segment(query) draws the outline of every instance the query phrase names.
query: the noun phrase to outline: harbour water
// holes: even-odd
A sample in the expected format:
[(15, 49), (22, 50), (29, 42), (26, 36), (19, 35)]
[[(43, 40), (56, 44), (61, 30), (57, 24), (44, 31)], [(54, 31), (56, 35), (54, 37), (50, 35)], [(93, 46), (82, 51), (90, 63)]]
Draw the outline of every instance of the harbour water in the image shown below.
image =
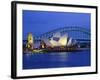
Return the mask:
[(52, 68), (67, 67), (75, 67), (90, 66), (91, 64), (91, 56), (90, 49), (87, 49), (89, 50), (85, 50), (76, 52), (58, 52), (44, 53), (31, 53), (33, 54), (29, 53), (23, 53), (23, 69), (33, 69), (48, 68)]

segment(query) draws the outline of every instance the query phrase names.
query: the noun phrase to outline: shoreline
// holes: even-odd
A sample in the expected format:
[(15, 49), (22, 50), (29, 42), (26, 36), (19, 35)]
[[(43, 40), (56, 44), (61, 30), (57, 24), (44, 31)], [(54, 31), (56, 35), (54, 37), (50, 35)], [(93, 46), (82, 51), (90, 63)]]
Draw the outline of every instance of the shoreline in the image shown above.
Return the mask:
[(28, 51), (30, 50), (24, 51), (25, 54), (30, 53), (34, 54), (39, 53), (44, 53), (57, 52), (76, 52), (86, 50), (92, 49), (90, 48), (78, 48), (80, 49), (76, 48), (74, 49), (65, 49), (61, 50), (55, 49), (36, 49), (32, 50)]

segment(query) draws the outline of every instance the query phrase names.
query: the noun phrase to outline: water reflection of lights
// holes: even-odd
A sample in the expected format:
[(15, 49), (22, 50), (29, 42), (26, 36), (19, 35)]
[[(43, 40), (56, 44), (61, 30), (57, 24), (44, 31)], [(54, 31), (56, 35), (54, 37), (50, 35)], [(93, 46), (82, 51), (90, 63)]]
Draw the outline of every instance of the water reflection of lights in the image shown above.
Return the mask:
[(33, 54), (31, 53), (26, 54), (28, 53), (23, 54), (27, 56), (28, 59), (31, 55)]
[[(50, 56), (50, 59), (51, 61), (61, 61), (61, 62), (64, 62), (64, 61), (68, 60), (68, 54), (69, 52), (58, 52), (58, 53), (52, 53), (49, 55)], [(55, 56), (56, 55), (56, 56)], [(56, 57), (56, 58), (55, 58)]]
[(59, 57), (60, 61), (64, 61), (68, 60), (68, 52), (63, 52), (59, 53), (59, 55), (60, 59)]

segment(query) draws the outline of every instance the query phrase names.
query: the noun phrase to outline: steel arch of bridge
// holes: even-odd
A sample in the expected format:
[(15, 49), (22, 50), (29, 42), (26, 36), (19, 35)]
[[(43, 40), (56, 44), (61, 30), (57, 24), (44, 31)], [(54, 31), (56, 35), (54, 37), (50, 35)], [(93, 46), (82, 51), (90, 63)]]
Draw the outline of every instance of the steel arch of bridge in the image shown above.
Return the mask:
[(84, 28), (80, 27), (65, 27), (61, 28), (55, 29), (51, 31), (50, 31), (40, 35), (41, 36), (36, 36), (35, 39), (38, 39), (36, 40), (43, 38), (48, 38), (52, 37), (52, 35), (58, 32), (60, 32), (62, 34), (67, 33), (73, 31), (77, 32), (81, 32), (89, 37), (90, 37), (90, 33), (91, 34), (89, 29)]

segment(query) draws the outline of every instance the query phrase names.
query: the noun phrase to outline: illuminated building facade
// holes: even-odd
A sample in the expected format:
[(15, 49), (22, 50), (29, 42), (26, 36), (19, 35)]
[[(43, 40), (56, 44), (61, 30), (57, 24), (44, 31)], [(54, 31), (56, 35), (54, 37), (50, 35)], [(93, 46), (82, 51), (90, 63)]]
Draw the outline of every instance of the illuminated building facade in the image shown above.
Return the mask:
[[(71, 39), (73, 38), (68, 37), (68, 35), (67, 34), (61, 35), (60, 33), (56, 33), (53, 35), (54, 36), (49, 39), (50, 40), (44, 39), (44, 41), (48, 46), (56, 47), (59, 46), (68, 46), (66, 47), (72, 46), (76, 44), (76, 40)], [(48, 45), (48, 44), (49, 44), (50, 45)]]
[(27, 42), (26, 47), (29, 49), (33, 49), (34, 42), (32, 33), (29, 33), (27, 38)]

